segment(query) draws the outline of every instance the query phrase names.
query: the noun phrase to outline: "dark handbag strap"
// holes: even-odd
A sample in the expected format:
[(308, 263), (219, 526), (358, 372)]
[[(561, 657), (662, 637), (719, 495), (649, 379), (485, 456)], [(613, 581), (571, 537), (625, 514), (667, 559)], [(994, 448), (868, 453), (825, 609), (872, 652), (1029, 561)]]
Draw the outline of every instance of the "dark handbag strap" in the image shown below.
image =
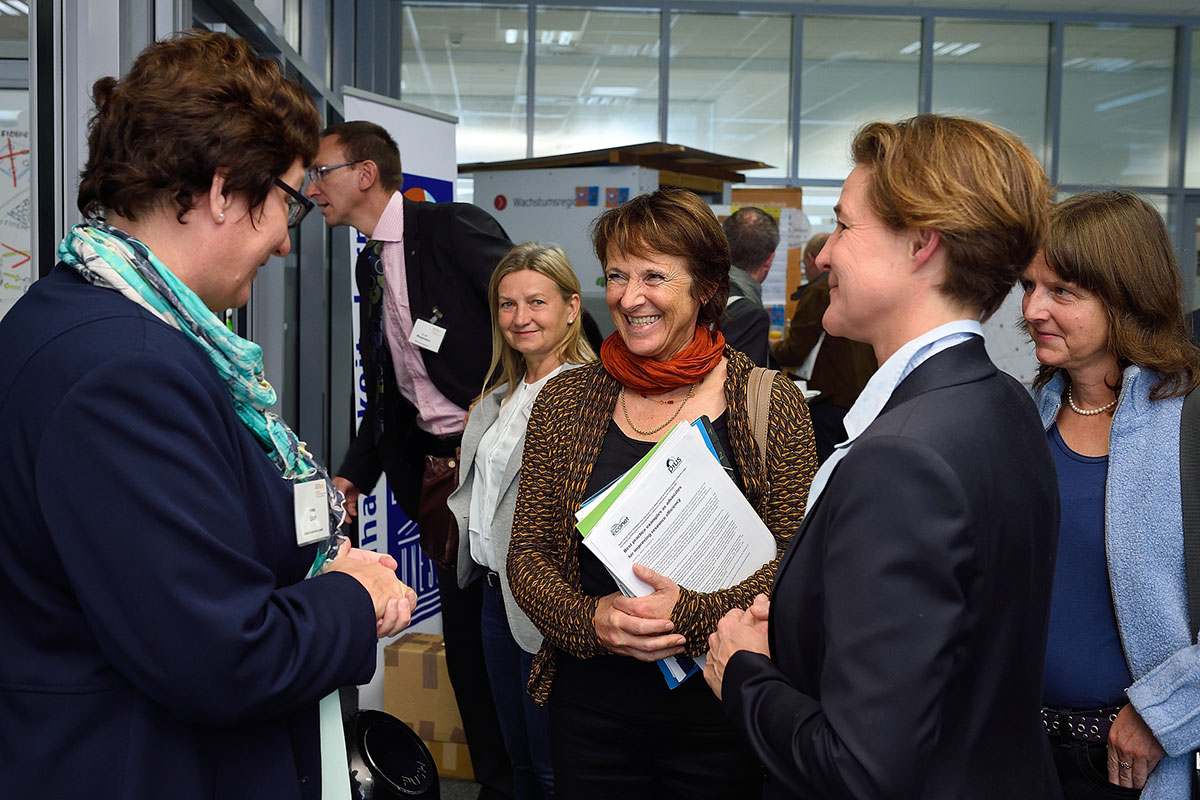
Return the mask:
[(1196, 642), (1200, 612), (1200, 392), (1192, 391), (1186, 397), (1182, 408), (1180, 435), (1180, 473), (1184, 548), (1189, 608), (1189, 621), (1192, 643)]

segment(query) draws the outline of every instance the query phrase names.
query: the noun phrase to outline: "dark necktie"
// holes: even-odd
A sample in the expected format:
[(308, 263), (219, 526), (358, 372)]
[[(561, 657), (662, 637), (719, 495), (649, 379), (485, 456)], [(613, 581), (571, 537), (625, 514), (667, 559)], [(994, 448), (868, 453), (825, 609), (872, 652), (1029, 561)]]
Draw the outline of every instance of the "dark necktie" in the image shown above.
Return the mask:
[(386, 370), (390, 361), (390, 354), (384, 333), (383, 320), (383, 294), (385, 290), (384, 269), (382, 259), (383, 242), (368, 240), (359, 255), (356, 270), (360, 276), (365, 276), (366, 290), (360, 301), (366, 303), (365, 323), (367, 328), (362, 333), (362, 339), (367, 348), (364, 361), (365, 381), (370, 396), (370, 387), (374, 387), (374, 401), (375, 417), (371, 422), (376, 443), (380, 440), (383, 430)]

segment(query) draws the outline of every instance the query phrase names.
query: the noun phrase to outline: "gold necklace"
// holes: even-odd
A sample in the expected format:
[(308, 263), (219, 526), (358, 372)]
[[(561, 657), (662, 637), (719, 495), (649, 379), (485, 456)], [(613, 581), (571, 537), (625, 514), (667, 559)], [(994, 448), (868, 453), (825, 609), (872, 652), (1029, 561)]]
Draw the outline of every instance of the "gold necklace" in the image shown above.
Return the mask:
[(660, 405), (672, 405), (676, 403), (676, 399), (657, 399), (639, 391), (638, 393), (642, 398), (659, 404)]
[(631, 429), (640, 435), (647, 436), (652, 435), (660, 431), (670, 424), (677, 418), (688, 401), (694, 395), (695, 383), (689, 387), (689, 391), (687, 395), (679, 405), (670, 418), (660, 425), (650, 430), (642, 430), (636, 427), (631, 419), (627, 409), (625, 397), (625, 388), (622, 386), (621, 395), (621, 406), (627, 423)]

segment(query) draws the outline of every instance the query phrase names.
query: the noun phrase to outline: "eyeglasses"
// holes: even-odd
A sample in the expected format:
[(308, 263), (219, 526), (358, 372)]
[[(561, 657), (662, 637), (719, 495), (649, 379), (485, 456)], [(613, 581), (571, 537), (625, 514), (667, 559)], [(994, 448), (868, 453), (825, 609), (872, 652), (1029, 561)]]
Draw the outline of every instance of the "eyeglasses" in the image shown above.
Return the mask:
[(287, 202), (288, 206), (287, 217), (287, 227), (292, 228), (298, 226), (305, 216), (314, 207), (314, 202), (278, 178), (273, 181), (288, 194)]
[(362, 162), (362, 160), (354, 160), (333, 165), (318, 167), (312, 167), (306, 170), (306, 175), (311, 183), (321, 183), (325, 174), (333, 170), (347, 166), (355, 165)]

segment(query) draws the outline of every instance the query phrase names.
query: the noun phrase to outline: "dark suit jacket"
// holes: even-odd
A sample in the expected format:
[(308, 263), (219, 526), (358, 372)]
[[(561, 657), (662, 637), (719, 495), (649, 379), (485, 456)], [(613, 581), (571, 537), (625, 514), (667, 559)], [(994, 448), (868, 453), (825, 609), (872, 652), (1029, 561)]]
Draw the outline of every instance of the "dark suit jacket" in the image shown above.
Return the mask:
[(762, 293), (761, 286), (745, 271), (736, 267), (730, 267), (730, 298), (718, 327), (729, 346), (746, 354), (756, 366), (778, 370), (779, 366), (772, 355), (769, 340), (770, 315), (761, 302)]
[(337, 687), (367, 681), (375, 670), (376, 638), (371, 597), (353, 577), (335, 572), (304, 581), (316, 548), (296, 546), (293, 491), (237, 416), (223, 381), (199, 346), (114, 290), (93, 287), (62, 265), (36, 283), (0, 324), (0, 466), (11, 479), (0, 483), (0, 539), (6, 554), (0, 575), (0, 715), (0, 797), (58, 798), (320, 800), (317, 700)]
[[(827, 335), (817, 356), (808, 384), (809, 388), (822, 391), (821, 400), (844, 409), (850, 408), (877, 368), (872, 346), (840, 337)], [(805, 287), (785, 337), (773, 350), (774, 356), (782, 365), (799, 366), (803, 363), (823, 332), (822, 317), (830, 302), (829, 295), (828, 274), (824, 273)]]
[[(491, 216), (474, 205), (458, 203), (434, 204), (404, 200), (404, 240), (406, 277), (410, 307), (414, 318), (428, 318), (435, 308), (442, 314), (439, 324), (447, 330), (438, 354), (421, 349), (422, 359), (433, 383), (447, 398), (465, 410), (481, 390), (491, 353), (491, 331), (487, 289), (493, 269), (513, 245), (502, 228)], [(358, 432), (337, 472), (363, 491), (369, 491), (385, 470), (397, 501), (408, 517), (415, 519), (426, 443), (416, 424), (416, 408), (402, 397), (390, 369), (385, 377), (384, 427), (381, 441), (375, 442), (373, 421), (377, 413), (376, 399), (368, 382), (368, 396)], [(374, 374), (375, 367), (366, 342), (359, 339), (364, 375)], [(360, 271), (356, 275), (361, 298), (367, 298), (370, 278)], [(360, 331), (367, 331), (366, 302), (360, 304)]]
[(764, 763), (769, 776), (766, 798), (925, 798), (943, 800), (1059, 797), (1039, 712), (1045, 642), (1058, 524), (1058, 495), (1054, 467), (1035, 408), (1026, 390), (991, 364), (979, 337), (933, 356), (903, 381), (880, 414), (837, 466), (781, 562), (771, 601), (770, 658), (742, 650), (729, 660), (723, 682), (724, 705)]
[(743, 297), (729, 305), (720, 323), (720, 329), (728, 345), (746, 354), (756, 366), (777, 369), (778, 365), (771, 353), (769, 342), (770, 314), (764, 307), (750, 299)]

